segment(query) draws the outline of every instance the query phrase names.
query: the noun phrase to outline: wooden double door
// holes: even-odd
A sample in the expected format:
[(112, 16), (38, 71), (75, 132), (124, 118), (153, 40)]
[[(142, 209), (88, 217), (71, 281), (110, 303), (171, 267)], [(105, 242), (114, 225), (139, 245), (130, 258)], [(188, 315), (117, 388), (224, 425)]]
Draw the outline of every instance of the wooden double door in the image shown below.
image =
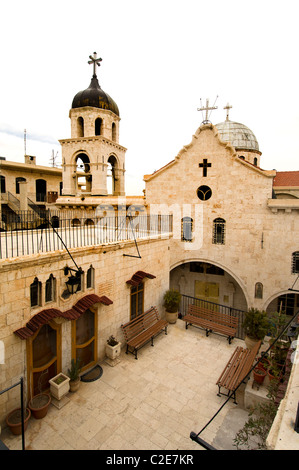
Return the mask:
[[(60, 372), (62, 367), (62, 350), (65, 349), (62, 344), (63, 341), (61, 329), (61, 324), (51, 321), (40, 327), (38, 331), (28, 340), (27, 355), (29, 396), (31, 397), (48, 389), (49, 385), (48, 381)], [(91, 309), (87, 309), (78, 319), (72, 321), (71, 330), (71, 355), (74, 360), (79, 359), (81, 364), (81, 370), (85, 370), (91, 367), (96, 363), (97, 357), (97, 313)]]

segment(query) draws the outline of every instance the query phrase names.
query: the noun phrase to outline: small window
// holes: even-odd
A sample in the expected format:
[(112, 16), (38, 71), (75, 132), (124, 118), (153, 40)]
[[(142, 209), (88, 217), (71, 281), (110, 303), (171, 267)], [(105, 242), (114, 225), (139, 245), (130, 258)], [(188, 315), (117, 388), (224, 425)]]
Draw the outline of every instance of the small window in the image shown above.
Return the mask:
[(86, 285), (87, 288), (94, 288), (94, 269), (91, 265), (90, 268), (87, 270)]
[(220, 218), (216, 218), (213, 222), (213, 244), (225, 244), (225, 225), (226, 223), (224, 219)]
[(16, 180), (16, 194), (20, 194), (20, 182), (26, 182), (26, 179), (22, 177), (17, 177)]
[(41, 282), (37, 280), (39, 279), (36, 277), (33, 282), (30, 286), (30, 303), (31, 307), (41, 306)]
[(263, 284), (259, 282), (258, 281), (255, 285), (255, 298), (260, 299), (264, 298), (263, 297)]
[(131, 320), (135, 318), (139, 315), (143, 313), (144, 295), (144, 285), (145, 284), (141, 283), (136, 286), (132, 286), (130, 293), (131, 303), (130, 308), (131, 312)]
[(55, 279), (52, 274), (51, 274), (49, 278), (47, 280), (45, 284), (45, 302), (50, 302), (55, 300)]
[(113, 121), (112, 126), (112, 140), (115, 141), (116, 141), (116, 125)]
[(6, 187), (5, 176), (1, 175), (0, 176), (1, 192), (2, 194), (6, 192)]
[(292, 273), (294, 274), (299, 273), (299, 251), (295, 251), (297, 252), (293, 252), (292, 257)]
[(205, 201), (209, 200), (210, 199), (212, 195), (212, 191), (211, 188), (205, 185), (201, 185), (197, 190), (197, 195), (200, 200)]
[(181, 221), (181, 241), (193, 242), (192, 241), (193, 223), (193, 219), (189, 217), (183, 217)]
[(100, 136), (102, 133), (102, 120), (101, 118), (97, 118), (95, 121), (95, 134), (96, 136)]
[(77, 136), (80, 137), (84, 137), (84, 119), (81, 117), (79, 117), (77, 121)]

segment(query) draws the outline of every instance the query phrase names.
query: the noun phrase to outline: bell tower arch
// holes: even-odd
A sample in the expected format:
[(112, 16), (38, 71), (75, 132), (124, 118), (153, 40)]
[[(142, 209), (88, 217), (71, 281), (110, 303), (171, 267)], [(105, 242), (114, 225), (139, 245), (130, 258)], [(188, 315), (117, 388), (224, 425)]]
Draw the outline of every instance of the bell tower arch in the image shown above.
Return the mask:
[(100, 88), (96, 72), (96, 68), (102, 60), (94, 52), (88, 63), (93, 65), (93, 75), (89, 87), (75, 95), (69, 114), (71, 122), (71, 138), (60, 140), (62, 151), (63, 183), (62, 196), (85, 197), (104, 196), (108, 195), (120, 196), (125, 195), (125, 156), (126, 148), (119, 144), (119, 127), (120, 119), (118, 106), (112, 98)]

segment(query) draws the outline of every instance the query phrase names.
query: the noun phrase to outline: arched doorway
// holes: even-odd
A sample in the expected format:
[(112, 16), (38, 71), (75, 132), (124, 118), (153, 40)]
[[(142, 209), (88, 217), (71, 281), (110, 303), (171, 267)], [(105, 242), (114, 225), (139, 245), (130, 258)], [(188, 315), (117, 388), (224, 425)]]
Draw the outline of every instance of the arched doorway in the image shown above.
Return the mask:
[(81, 370), (85, 370), (95, 364), (97, 356), (97, 314), (91, 309), (87, 309), (80, 317), (72, 322), (72, 358), (75, 360), (80, 359)]
[(46, 202), (46, 198), (47, 184), (46, 180), (42, 179), (37, 179), (36, 182), (36, 202)]
[(41, 326), (37, 332), (32, 337), (28, 339), (27, 357), (28, 369), (28, 387), (29, 396), (32, 397), (48, 389), (50, 384), (47, 382), (61, 371), (61, 327), (54, 322), (50, 322)]
[(266, 308), (267, 313), (280, 312), (284, 313), (290, 317), (294, 315), (299, 309), (299, 294), (287, 291), (276, 295), (271, 298), (273, 299), (269, 299)]

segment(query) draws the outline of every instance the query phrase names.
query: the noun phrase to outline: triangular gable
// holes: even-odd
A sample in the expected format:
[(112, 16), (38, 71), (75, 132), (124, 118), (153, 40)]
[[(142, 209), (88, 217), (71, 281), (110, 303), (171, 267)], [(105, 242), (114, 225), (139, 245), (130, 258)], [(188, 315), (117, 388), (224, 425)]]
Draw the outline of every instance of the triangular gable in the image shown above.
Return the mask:
[(144, 175), (144, 180), (145, 182), (149, 181), (162, 173), (167, 170), (172, 166), (178, 163), (181, 157), (192, 148), (195, 144), (198, 138), (201, 133), (207, 130), (212, 130), (214, 133), (214, 135), (220, 145), (229, 150), (232, 158), (233, 158), (241, 164), (254, 171), (264, 176), (273, 178), (276, 174), (276, 170), (264, 170), (258, 167), (247, 161), (240, 158), (237, 154), (234, 147), (230, 143), (222, 141), (219, 136), (217, 128), (212, 124), (206, 124), (199, 127), (193, 136), (191, 142), (183, 147), (179, 152), (175, 158), (175, 159), (171, 161), (153, 173), (148, 175)]

